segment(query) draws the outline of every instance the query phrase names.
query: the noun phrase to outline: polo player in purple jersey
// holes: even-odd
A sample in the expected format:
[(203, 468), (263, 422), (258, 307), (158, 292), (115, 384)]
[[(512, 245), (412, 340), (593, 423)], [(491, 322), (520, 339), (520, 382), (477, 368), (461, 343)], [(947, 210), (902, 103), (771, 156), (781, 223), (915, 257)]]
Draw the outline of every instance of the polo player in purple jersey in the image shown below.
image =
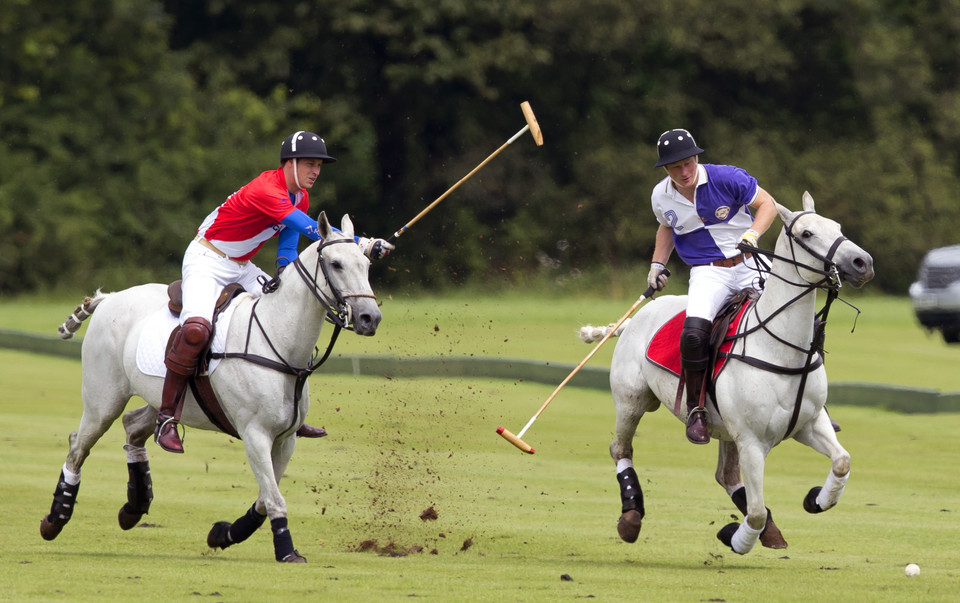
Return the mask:
[(757, 287), (756, 259), (749, 253), (741, 253), (737, 246), (742, 241), (756, 247), (759, 238), (770, 227), (777, 215), (773, 198), (743, 169), (727, 165), (700, 164), (697, 157), (704, 152), (686, 129), (674, 129), (661, 134), (657, 146), (659, 160), (654, 167), (663, 167), (668, 175), (654, 187), (651, 197), (653, 211), (659, 223), (647, 284), (659, 292), (669, 280), (664, 268), (675, 248), (682, 261), (691, 267), (686, 314), (680, 341), (681, 364), (685, 377), (688, 411), (686, 436), (693, 444), (707, 444), (710, 438), (699, 400), (709, 362), (709, 340), (713, 320), (724, 304), (744, 288)]

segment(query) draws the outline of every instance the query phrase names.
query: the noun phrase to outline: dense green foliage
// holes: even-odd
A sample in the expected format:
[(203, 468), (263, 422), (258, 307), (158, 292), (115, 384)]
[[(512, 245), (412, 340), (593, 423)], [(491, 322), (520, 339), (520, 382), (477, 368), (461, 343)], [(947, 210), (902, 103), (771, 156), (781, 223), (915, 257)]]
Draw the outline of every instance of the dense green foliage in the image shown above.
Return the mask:
[(337, 0), (104, 0), (5, 0), (0, 21), (0, 292), (14, 293), (65, 285), (116, 289), (146, 280), (174, 278), (187, 240), (204, 215), (257, 173), (275, 166), (279, 141), (296, 128), (321, 132), (339, 163), (327, 167), (314, 191), (312, 212), (351, 213), (359, 230), (379, 237), (394, 232), (524, 125), (519, 102), (531, 100), (547, 141), (540, 149), (524, 136), (400, 239), (398, 252), (375, 269), (385, 286), (439, 287), (464, 283), (516, 286), (536, 276), (567, 277), (601, 269), (606, 275), (629, 274), (649, 259), (655, 226), (647, 199), (662, 172), (653, 168), (658, 133), (672, 127), (689, 127), (707, 151), (702, 161), (744, 166), (781, 202), (796, 209), (802, 192), (810, 189), (820, 209), (876, 257), (878, 289), (903, 294), (925, 249), (955, 241), (960, 208), (952, 195), (960, 179), (960, 60), (953, 41), (960, 31), (959, 0), (928, 1), (692, 0), (683, 3), (610, 0)]

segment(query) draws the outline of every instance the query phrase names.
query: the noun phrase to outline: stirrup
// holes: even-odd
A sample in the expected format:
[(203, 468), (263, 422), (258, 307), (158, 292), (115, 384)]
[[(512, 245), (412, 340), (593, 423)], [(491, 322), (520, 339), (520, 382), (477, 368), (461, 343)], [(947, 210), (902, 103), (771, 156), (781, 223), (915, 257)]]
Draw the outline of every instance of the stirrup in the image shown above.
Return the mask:
[(161, 423), (158, 422), (155, 432), (155, 443), (165, 450), (168, 450), (162, 446), (159, 441), (160, 435), (169, 423), (173, 423), (173, 428), (182, 446), (185, 440), (185, 436), (186, 432), (185, 428), (179, 429), (183, 425), (173, 417), (168, 417)]
[[(703, 408), (695, 407), (689, 411), (685, 423), (685, 434), (689, 442), (696, 444), (706, 444), (710, 442), (709, 430), (707, 426), (706, 417), (706, 410)], [(689, 436), (691, 436), (690, 431), (698, 413), (704, 414), (701, 418), (704, 433), (702, 439), (694, 439)]]

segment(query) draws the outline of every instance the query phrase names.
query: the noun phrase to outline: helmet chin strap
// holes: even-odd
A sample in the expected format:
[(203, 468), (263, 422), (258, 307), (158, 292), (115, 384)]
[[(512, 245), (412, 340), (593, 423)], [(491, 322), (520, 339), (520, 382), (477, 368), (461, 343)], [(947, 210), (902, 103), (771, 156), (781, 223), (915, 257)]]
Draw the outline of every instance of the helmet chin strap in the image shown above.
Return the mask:
[(294, 171), (294, 180), (299, 192), (302, 188), (299, 182), (298, 175), (298, 159), (294, 157), (293, 161)]

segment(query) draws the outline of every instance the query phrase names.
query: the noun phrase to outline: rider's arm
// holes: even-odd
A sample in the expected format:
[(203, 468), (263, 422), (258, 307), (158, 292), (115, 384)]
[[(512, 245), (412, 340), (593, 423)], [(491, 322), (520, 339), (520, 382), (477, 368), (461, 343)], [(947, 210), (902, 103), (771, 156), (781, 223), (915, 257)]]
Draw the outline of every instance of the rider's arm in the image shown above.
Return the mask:
[[(289, 229), (306, 236), (315, 241), (321, 239), (316, 220), (312, 219), (306, 213), (299, 209), (295, 209), (280, 222)], [(336, 232), (342, 232), (340, 229), (330, 226)], [(359, 237), (355, 236), (354, 240), (359, 242)]]
[(277, 266), (285, 266), (295, 259), (298, 255), (298, 245), (300, 233), (296, 230), (292, 228), (284, 228), (279, 234), (278, 240), (277, 261)]
[(758, 186), (758, 191), (754, 201), (748, 206), (755, 211), (755, 216), (751, 229), (757, 233), (758, 237), (764, 234), (769, 228), (777, 216), (777, 212), (773, 197), (761, 187)]

